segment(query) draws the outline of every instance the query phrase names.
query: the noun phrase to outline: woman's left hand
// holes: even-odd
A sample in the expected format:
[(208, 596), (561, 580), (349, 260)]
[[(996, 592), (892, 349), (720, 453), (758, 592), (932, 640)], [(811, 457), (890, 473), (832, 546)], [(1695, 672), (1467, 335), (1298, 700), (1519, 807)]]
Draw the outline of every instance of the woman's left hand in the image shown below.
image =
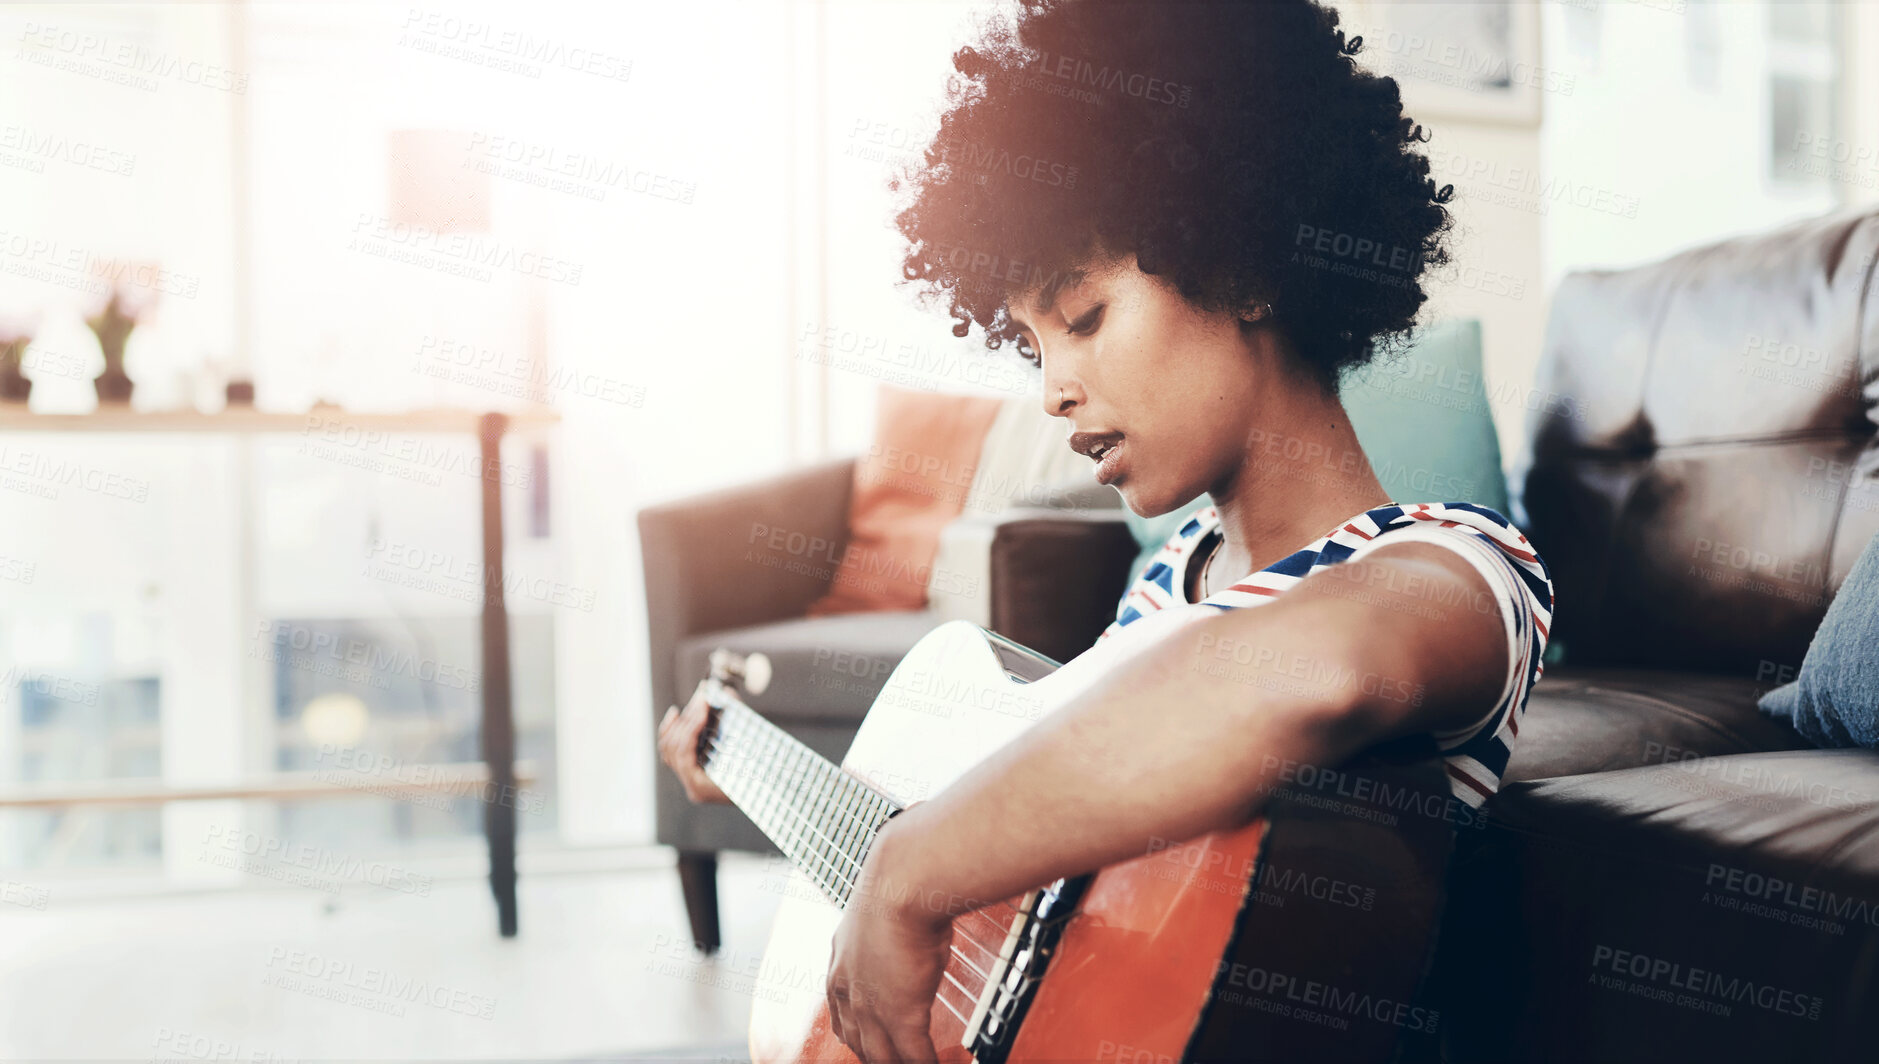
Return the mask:
[(833, 1033), (868, 1064), (890, 1061), (935, 1062), (937, 1054), (929, 1033), (931, 1014), (952, 942), (952, 920), (946, 913), (929, 911), (912, 884), (893, 882), (881, 869), (884, 847), (875, 845), (835, 934), (826, 992)]

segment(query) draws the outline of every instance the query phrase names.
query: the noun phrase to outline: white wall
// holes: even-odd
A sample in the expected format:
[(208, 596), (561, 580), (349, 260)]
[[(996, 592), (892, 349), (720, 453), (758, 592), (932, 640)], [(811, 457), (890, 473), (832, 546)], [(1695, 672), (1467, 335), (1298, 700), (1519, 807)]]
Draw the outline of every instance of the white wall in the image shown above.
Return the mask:
[[(1691, 1), (1666, 7), (1607, 3), (1588, 8), (1546, 5), (1547, 62), (1576, 71), (1576, 91), (1553, 101), (1542, 137), (1546, 172), (1617, 190), (1639, 202), (1635, 217), (1595, 211), (1555, 212), (1545, 219), (1546, 277), (1549, 287), (1570, 270), (1635, 265), (1735, 234), (1760, 231), (1834, 209), (1839, 189), (1797, 189), (1769, 180), (1768, 92), (1765, 79), (1771, 52), (1766, 4)], [(1842, 5), (1847, 13), (1857, 15), (1865, 5)], [(1823, 142), (1839, 134), (1821, 128)]]
[(807, 329), (792, 350), (829, 365), (830, 454), (862, 452), (872, 438), (874, 395), (878, 385), (1005, 397), (1037, 395), (1041, 386), (1036, 371), (1008, 350), (990, 354), (978, 338), (955, 339), (945, 313), (915, 306), (909, 291), (897, 285), (903, 241), (892, 222), (893, 200), (885, 184), (898, 165), (917, 161), (937, 126), (953, 52), (972, 35), (973, 19), (989, 5), (946, 0), (886, 3), (840, 0), (829, 5), (825, 159), (828, 184), (828, 293), (820, 329)]

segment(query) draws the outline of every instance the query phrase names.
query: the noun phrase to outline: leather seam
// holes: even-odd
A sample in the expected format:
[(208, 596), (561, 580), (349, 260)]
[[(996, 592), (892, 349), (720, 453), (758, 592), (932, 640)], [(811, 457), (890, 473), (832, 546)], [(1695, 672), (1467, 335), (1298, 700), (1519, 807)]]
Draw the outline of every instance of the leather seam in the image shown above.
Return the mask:
[(1709, 718), (1667, 700), (1638, 692), (1599, 687), (1595, 684), (1588, 684), (1585, 688), (1586, 692), (1626, 698), (1668, 710), (1683, 720), (1696, 723), (1719, 735), (1734, 741), (1747, 749), (1739, 752), (1760, 752), (1743, 736)]

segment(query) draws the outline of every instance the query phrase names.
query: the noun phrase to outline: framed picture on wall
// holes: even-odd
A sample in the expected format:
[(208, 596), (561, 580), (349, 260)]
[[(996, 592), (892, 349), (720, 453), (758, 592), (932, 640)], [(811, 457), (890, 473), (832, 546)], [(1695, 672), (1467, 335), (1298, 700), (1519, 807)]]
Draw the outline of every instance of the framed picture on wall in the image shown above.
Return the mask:
[(1538, 6), (1529, 0), (1475, 0), (1403, 3), (1384, 0), (1352, 0), (1339, 6), (1347, 33), (1364, 37), (1358, 60), (1374, 72), (1394, 77), (1402, 88), (1406, 109), (1412, 116), (1530, 126), (1539, 124), (1542, 91), (1571, 91), (1561, 74), (1540, 68)]

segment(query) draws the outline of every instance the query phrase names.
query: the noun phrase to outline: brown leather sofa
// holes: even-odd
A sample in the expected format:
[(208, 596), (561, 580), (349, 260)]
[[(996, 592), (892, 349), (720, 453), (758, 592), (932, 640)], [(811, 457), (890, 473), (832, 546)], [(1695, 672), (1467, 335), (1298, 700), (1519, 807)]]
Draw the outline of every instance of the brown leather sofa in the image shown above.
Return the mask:
[(1760, 693), (1792, 678), (1833, 593), (1879, 525), (1879, 282), (1879, 212), (1841, 214), (1699, 249), (1638, 269), (1569, 275), (1554, 296), (1515, 517), (1549, 563), (1558, 601), (1552, 638), (1565, 657), (1538, 685), (1486, 829), (1461, 835), (1436, 970), (1444, 1011), (1446, 1061), (1879, 1060), (1879, 753), (1819, 750), (1755, 710)]

